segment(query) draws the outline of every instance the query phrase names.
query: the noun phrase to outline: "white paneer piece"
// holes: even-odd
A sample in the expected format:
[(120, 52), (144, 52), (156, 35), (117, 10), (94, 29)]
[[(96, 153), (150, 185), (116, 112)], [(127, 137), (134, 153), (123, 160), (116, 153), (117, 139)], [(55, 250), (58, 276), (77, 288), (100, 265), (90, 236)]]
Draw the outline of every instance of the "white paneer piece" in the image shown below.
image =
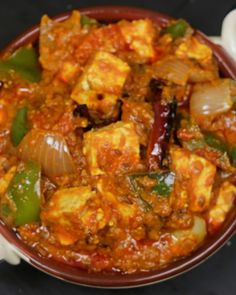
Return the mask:
[(122, 35), (123, 35), (126, 42), (132, 50), (136, 52), (140, 57), (144, 58), (144, 62), (153, 59), (155, 55), (155, 50), (154, 52), (153, 44), (155, 33), (154, 27), (152, 22), (148, 19), (145, 19), (141, 20), (136, 20), (131, 22), (125, 21), (121, 21), (119, 24), (121, 29)]
[(130, 71), (129, 65), (114, 55), (103, 51), (99, 51), (94, 55), (93, 59), (89, 62), (85, 68), (83, 74), (79, 78), (72, 92), (71, 97), (74, 100), (79, 104), (83, 104), (87, 105), (88, 109), (102, 115), (106, 117), (110, 117), (112, 115), (117, 104), (117, 100), (121, 92), (128, 75)]
[(221, 186), (216, 201), (215, 205), (210, 209), (209, 213), (208, 220), (210, 227), (210, 229), (214, 230), (218, 228), (224, 221), (228, 212), (232, 209), (236, 196), (236, 188), (234, 185), (227, 181), (225, 181)]
[(84, 134), (83, 149), (83, 153), (85, 154), (91, 175), (95, 176), (100, 175), (107, 173), (115, 174), (118, 173), (126, 173), (133, 170), (139, 162), (139, 139), (137, 133), (136, 133), (134, 124), (131, 122), (118, 122), (97, 130), (92, 130)]
[(211, 200), (212, 194), (212, 187), (214, 182), (214, 178), (216, 173), (216, 168), (214, 165), (204, 158), (194, 154), (188, 151), (178, 147), (173, 147), (170, 152), (172, 161), (172, 168), (176, 175), (176, 181), (178, 181), (180, 186), (182, 190), (186, 192), (188, 196), (189, 208), (192, 212), (202, 212), (208, 209)]
[(184, 40), (184, 42), (180, 43), (176, 50), (175, 54), (180, 58), (185, 58), (194, 59), (200, 63), (206, 64), (207, 63), (212, 60), (212, 51), (210, 47), (204, 44), (199, 41), (194, 37)]
[[(113, 209), (112, 217), (109, 223), (110, 226), (118, 226), (122, 228), (131, 227), (136, 225), (142, 220), (140, 216), (141, 212), (137, 204), (129, 204), (124, 202), (120, 202), (117, 197), (114, 193), (110, 191), (109, 186), (107, 183), (106, 179), (100, 178), (100, 179), (97, 184), (97, 188), (99, 192), (110, 205)], [(139, 222), (135, 221), (136, 217), (139, 221)]]
[(44, 225), (49, 226), (52, 231), (61, 244), (66, 245), (72, 244), (80, 239), (85, 239), (87, 235), (92, 234), (96, 235), (96, 233), (107, 225), (110, 219), (110, 212), (100, 195), (93, 191), (90, 186), (82, 186), (78, 187), (60, 189), (54, 193), (50, 200), (43, 209), (41, 213), (41, 219)]

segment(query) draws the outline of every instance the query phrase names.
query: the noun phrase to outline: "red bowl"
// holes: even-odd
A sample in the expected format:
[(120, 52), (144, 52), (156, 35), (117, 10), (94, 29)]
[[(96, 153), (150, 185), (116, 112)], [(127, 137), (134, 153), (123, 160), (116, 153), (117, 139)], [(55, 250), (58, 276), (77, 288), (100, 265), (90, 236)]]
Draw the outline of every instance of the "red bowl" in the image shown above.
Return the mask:
[[(0, 233), (13, 247), (18, 254), (31, 265), (55, 277), (77, 284), (95, 287), (110, 288), (126, 288), (147, 285), (163, 281), (186, 272), (204, 261), (222, 247), (228, 239), (230, 239), (236, 230), (236, 211), (234, 210), (228, 216), (222, 228), (213, 237), (209, 237), (202, 246), (189, 256), (178, 261), (172, 263), (166, 267), (159, 270), (123, 275), (119, 273), (94, 273), (90, 272), (48, 259), (40, 257), (36, 252), (21, 241), (14, 232), (10, 229), (0, 220)], [(80, 9), (82, 13), (103, 22), (113, 22), (122, 19), (132, 20), (143, 18), (149, 18), (162, 27), (172, 18), (162, 14), (148, 10), (130, 7), (109, 6), (103, 7), (96, 7)], [(236, 64), (233, 60), (224, 50), (221, 46), (213, 44), (203, 33), (197, 31), (196, 36), (213, 49), (215, 58), (218, 62), (222, 75), (236, 79)], [(2, 56), (7, 52), (11, 52), (23, 45), (32, 42), (36, 42), (39, 36), (39, 26), (35, 26), (24, 33), (11, 43), (7, 47), (1, 51), (0, 56)], [(58, 22), (62, 21), (68, 18), (70, 11), (54, 18)]]

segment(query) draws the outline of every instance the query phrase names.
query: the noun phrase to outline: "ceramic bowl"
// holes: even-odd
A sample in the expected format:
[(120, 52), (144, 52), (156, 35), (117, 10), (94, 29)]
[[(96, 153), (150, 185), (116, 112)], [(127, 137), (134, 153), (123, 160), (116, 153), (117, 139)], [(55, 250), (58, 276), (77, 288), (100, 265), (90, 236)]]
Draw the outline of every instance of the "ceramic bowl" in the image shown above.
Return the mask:
[[(222, 228), (214, 236), (207, 239), (204, 244), (188, 257), (172, 263), (166, 267), (159, 270), (123, 275), (119, 273), (92, 273), (82, 269), (77, 268), (38, 256), (36, 252), (23, 243), (17, 236), (13, 230), (9, 229), (0, 219), (0, 257), (13, 264), (17, 264), (21, 258), (36, 268), (53, 276), (72, 283), (94, 287), (109, 288), (127, 288), (148, 285), (166, 280), (183, 273), (203, 262), (223, 246), (228, 239), (236, 232), (236, 210), (228, 215), (228, 216)], [(162, 27), (172, 18), (160, 13), (148, 10), (130, 7), (105, 6), (107, 7), (97, 7), (80, 9), (81, 13), (103, 22), (113, 22), (122, 19), (132, 20), (143, 18), (149, 18)], [(232, 58), (228, 55), (222, 47), (211, 42), (203, 33), (196, 31), (197, 37), (211, 47), (218, 62), (222, 75), (236, 79), (236, 65)], [(21, 35), (4, 49), (0, 52), (2, 56), (7, 52), (11, 52), (19, 47), (31, 42), (37, 42), (39, 35), (39, 26), (35, 26)], [(69, 12), (53, 18), (59, 22), (65, 20), (71, 14)]]

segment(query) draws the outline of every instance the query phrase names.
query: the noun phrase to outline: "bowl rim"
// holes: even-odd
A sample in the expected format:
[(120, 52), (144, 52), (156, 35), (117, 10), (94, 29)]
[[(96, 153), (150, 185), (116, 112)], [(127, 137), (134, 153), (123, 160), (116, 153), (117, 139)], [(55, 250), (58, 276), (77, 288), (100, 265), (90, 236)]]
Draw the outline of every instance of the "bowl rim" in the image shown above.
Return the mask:
[[(20, 240), (16, 233), (11, 229), (0, 219), (0, 233), (23, 259), (33, 266), (48, 274), (58, 278), (75, 284), (93, 287), (104, 288), (127, 288), (143, 286), (152, 284), (166, 280), (181, 274), (195, 267), (204, 261), (222, 247), (233, 235), (236, 231), (236, 213), (231, 211), (224, 225), (221, 229), (215, 236), (210, 238), (198, 249), (187, 257), (172, 263), (165, 267), (159, 270), (129, 274), (113, 273), (91, 273), (85, 270), (65, 265), (65, 264), (41, 257)], [(99, 20), (108, 22), (115, 21), (122, 19), (133, 20), (143, 18), (149, 18), (163, 27), (167, 22), (173, 18), (164, 14), (146, 9), (126, 6), (94, 6), (96, 7), (78, 8), (81, 13)], [(212, 48), (215, 57), (223, 74), (236, 80), (236, 64), (234, 61), (220, 45), (213, 44), (202, 32), (196, 30), (196, 37)], [(34, 42), (39, 38), (39, 25), (36, 25), (21, 34), (4, 48), (0, 53), (0, 57), (26, 44)], [(58, 15), (52, 18), (59, 22), (68, 18), (72, 11), (69, 11)]]

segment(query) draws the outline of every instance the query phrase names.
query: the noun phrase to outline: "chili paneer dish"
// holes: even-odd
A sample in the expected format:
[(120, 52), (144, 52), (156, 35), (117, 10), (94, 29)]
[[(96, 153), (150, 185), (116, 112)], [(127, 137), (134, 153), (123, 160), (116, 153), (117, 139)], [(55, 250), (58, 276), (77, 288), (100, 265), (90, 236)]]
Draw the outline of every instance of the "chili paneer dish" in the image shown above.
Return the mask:
[(4, 56), (0, 64), (0, 215), (3, 221), (15, 230), (21, 240), (36, 251), (42, 257), (49, 258), (96, 272), (105, 270), (126, 273), (158, 269), (191, 253), (202, 244), (206, 237), (212, 235), (220, 228), (234, 204), (236, 192), (236, 112), (235, 108), (236, 84), (232, 79), (221, 77), (211, 49), (199, 41), (190, 25), (183, 20), (171, 21), (163, 29), (148, 19), (129, 21), (124, 20), (110, 24), (102, 24), (75, 11), (61, 24), (43, 15), (40, 27), (39, 50), (30, 44)]

